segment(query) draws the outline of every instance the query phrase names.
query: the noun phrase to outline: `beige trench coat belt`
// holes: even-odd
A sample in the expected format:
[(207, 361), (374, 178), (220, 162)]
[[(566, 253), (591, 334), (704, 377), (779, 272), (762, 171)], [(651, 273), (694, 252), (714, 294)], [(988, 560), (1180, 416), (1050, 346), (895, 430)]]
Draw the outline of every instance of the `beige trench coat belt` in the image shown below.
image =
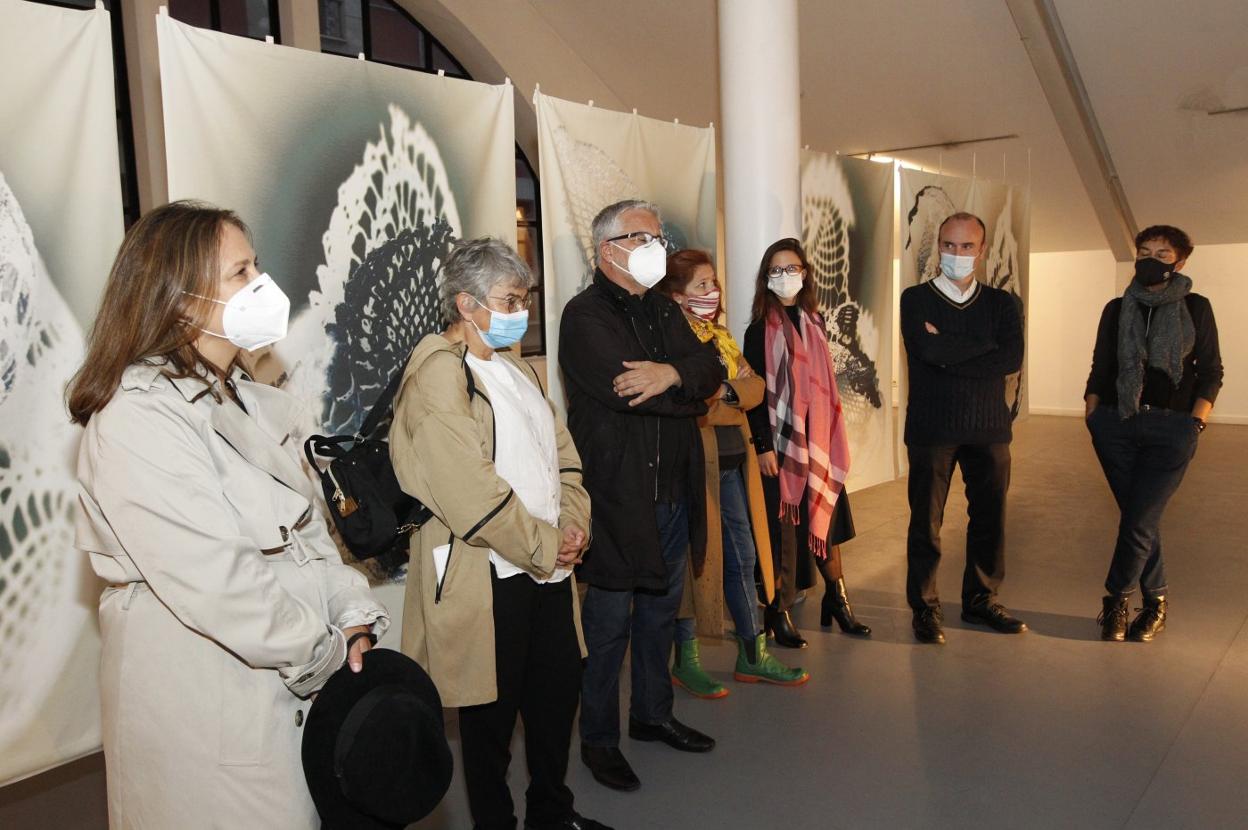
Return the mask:
[[(279, 526), (279, 531), (283, 540), (288, 543), (284, 546), (260, 550), (268, 561), (292, 561), (300, 567), (315, 559), (324, 559), (322, 555), (304, 544), (298, 532), (308, 525), (312, 518), (312, 508), (310, 505), (291, 527)], [(146, 588), (146, 583), (141, 581), (126, 583), (113, 583), (107, 587), (127, 591), (122, 606), (122, 610), (128, 610), (135, 594), (142, 588)]]

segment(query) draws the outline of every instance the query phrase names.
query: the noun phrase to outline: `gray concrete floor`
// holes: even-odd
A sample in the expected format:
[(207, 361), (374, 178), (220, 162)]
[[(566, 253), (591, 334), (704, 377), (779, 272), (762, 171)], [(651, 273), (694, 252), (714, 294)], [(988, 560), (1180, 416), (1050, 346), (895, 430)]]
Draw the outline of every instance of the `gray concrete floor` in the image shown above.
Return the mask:
[[(704, 756), (685, 755), (659, 745), (623, 741), (622, 747), (644, 784), (635, 793), (615, 793), (593, 782), (574, 745), (569, 778), (580, 811), (618, 828), (874, 828), (997, 826), (1016, 828), (1211, 828), (1248, 826), (1248, 481), (1248, 427), (1211, 425), (1165, 518), (1164, 532), (1172, 605), (1168, 629), (1154, 644), (1102, 644), (1095, 621), (1116, 523), (1116, 511), (1079, 419), (1034, 417), (1017, 427), (1008, 529), (1007, 578), (1000, 598), (1032, 628), (1016, 638), (962, 624), (958, 599), (965, 531), (965, 500), (957, 490), (950, 496), (944, 538), (947, 562), (940, 579), (949, 641), (944, 648), (914, 644), (904, 594), (905, 481), (853, 494), (859, 537), (845, 547), (846, 578), (858, 613), (876, 632), (865, 642), (817, 628), (819, 589), (797, 610), (797, 621), (811, 642), (806, 651), (774, 650), (779, 657), (806, 666), (813, 680), (798, 689), (747, 686), (730, 680), (736, 650), (725, 641), (703, 641), (704, 662), (732, 691), (720, 701), (699, 701), (677, 692), (677, 717), (717, 737), (718, 748)], [(20, 803), (0, 791), (0, 826), (13, 827), (102, 827), (101, 817), (49, 825), (39, 803), (63, 805), (67, 795), (99, 810), (102, 780), (98, 767), (81, 767), (68, 782), (44, 787), (26, 781)], [(459, 762), (447, 801), (419, 828), (470, 828)], [(517, 737), (511, 782), (519, 806), (526, 781), (522, 743)]]

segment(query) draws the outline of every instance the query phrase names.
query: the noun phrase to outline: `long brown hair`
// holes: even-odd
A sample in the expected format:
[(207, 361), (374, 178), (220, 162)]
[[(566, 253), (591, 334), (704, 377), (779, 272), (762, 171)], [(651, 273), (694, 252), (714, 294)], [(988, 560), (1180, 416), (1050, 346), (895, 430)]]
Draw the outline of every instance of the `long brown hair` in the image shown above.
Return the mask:
[(88, 339), (86, 358), (68, 386), (67, 403), (73, 422), (84, 425), (113, 398), (126, 368), (139, 360), (163, 358), (169, 363), (165, 371), (172, 378), (202, 377), (209, 371), (195, 347), (200, 324), (209, 317), (210, 301), (188, 295), (211, 298), (218, 294), (220, 237), (227, 222), (249, 235), (246, 225), (234, 212), (195, 201), (176, 201), (147, 212), (127, 231), (108, 277), (101, 304)]
[(668, 256), (666, 276), (653, 289), (672, 299), (674, 293), (684, 294), (698, 268), (704, 265), (714, 267), (713, 261), (707, 252), (696, 249), (683, 249)]
[(778, 299), (768, 288), (768, 272), (773, 256), (780, 251), (791, 251), (797, 255), (805, 272), (802, 287), (796, 297), (796, 305), (810, 313), (815, 313), (819, 305), (814, 288), (814, 275), (801, 243), (796, 238), (783, 238), (771, 244), (764, 253), (761, 259), (756, 279), (756, 288), (752, 307), (751, 322), (763, 319), (773, 310), (777, 313), (782, 313), (783, 307)]

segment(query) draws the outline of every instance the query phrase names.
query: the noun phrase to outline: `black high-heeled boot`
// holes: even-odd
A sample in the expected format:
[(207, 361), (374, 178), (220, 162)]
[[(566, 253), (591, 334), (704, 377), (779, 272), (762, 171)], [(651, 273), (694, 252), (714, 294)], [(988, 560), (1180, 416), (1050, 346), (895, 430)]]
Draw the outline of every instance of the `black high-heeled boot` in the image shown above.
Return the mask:
[(860, 636), (868, 636), (872, 633), (870, 628), (856, 619), (847, 595), (843, 576), (832, 582), (827, 582), (821, 606), (821, 627), (830, 628), (834, 618), (843, 633)]
[(808, 644), (794, 625), (788, 610), (781, 611), (775, 601), (764, 608), (764, 623), (766, 632), (772, 635), (777, 646), (798, 649), (806, 648)]
[(868, 636), (871, 632), (870, 628), (856, 619), (848, 599), (844, 582), (839, 545), (829, 546), (827, 556), (816, 560), (818, 568), (825, 584), (825, 592), (821, 605), (821, 627), (830, 628), (834, 618), (844, 633), (859, 636)]

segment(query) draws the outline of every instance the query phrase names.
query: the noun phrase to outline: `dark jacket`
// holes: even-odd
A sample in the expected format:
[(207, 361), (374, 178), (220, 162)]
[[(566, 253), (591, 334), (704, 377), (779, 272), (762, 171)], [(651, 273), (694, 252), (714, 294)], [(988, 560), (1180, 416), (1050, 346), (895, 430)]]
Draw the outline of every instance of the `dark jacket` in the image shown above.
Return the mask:
[[(659, 484), (660, 455), (676, 450), (688, 461), (681, 477), (689, 513), (691, 556), (698, 565), (705, 556), (706, 538), (704, 459), (695, 417), (707, 413), (706, 399), (716, 392), (724, 373), (713, 346), (699, 342), (676, 303), (651, 290), (638, 303), (630, 303), (626, 292), (597, 271), (592, 284), (566, 304), (560, 324), (559, 360), (568, 399), (568, 425), (583, 463), (585, 488), (591, 496), (594, 539), (577, 574), (590, 585), (613, 590), (664, 590), (667, 583), (654, 507)], [(635, 407), (614, 392), (613, 379), (626, 370), (622, 362), (647, 360), (672, 364), (681, 375), (682, 384)], [(657, 348), (647, 352), (636, 327), (652, 324)], [(635, 319), (631, 306), (642, 311), (648, 319)], [(664, 447), (661, 440), (678, 441), (678, 447)]]
[[(1183, 373), (1179, 384), (1175, 385), (1164, 371), (1150, 367), (1146, 368), (1140, 404), (1186, 412), (1190, 411), (1199, 397), (1214, 403), (1223, 381), (1223, 370), (1216, 324), (1209, 300), (1200, 294), (1188, 293), (1185, 300), (1195, 331), (1195, 342), (1192, 351), (1183, 360)], [(1084, 395), (1098, 394), (1100, 405), (1115, 406), (1118, 402), (1117, 382), (1118, 368), (1118, 334), (1122, 297), (1110, 301), (1103, 310), (1096, 337), (1091, 370)]]

